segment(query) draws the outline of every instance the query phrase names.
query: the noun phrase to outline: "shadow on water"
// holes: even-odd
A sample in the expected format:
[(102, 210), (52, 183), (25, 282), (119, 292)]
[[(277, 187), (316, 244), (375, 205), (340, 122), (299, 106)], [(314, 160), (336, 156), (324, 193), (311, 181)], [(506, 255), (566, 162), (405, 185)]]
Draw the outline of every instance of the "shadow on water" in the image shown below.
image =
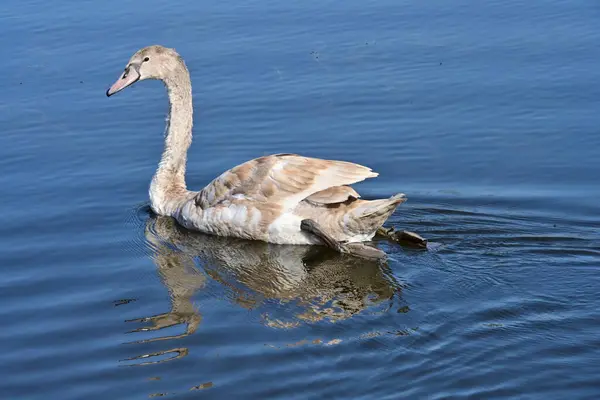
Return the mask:
[[(126, 323), (145, 324), (128, 333), (156, 332), (179, 325), (186, 326), (183, 333), (160, 336), (132, 342), (144, 343), (180, 339), (193, 334), (201, 327), (202, 313), (194, 306), (193, 297), (200, 291), (208, 291), (214, 298), (219, 296), (213, 292), (224, 291), (228, 302), (244, 309), (257, 311), (259, 322), (273, 329), (288, 329), (322, 321), (335, 322), (347, 319), (369, 308), (378, 306), (386, 310), (392, 306), (395, 297), (400, 295), (402, 285), (394, 277), (386, 264), (341, 255), (323, 247), (274, 245), (266, 243), (212, 236), (189, 231), (177, 225), (172, 218), (152, 215), (143, 223), (144, 235), (161, 280), (170, 294), (171, 310), (161, 314), (127, 320)], [(123, 359), (130, 365), (154, 364), (185, 357), (190, 351), (184, 346)], [(211, 288), (216, 282), (218, 289)]]

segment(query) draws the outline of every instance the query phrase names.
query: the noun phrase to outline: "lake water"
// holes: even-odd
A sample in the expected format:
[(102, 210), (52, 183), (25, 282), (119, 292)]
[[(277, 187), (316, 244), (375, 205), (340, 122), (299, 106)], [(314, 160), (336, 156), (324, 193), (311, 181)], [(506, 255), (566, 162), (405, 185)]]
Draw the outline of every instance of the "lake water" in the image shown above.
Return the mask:
[[(599, 399), (600, 395), (600, 51), (600, 6), (594, 1), (324, 1), (78, 1), (4, 0), (0, 6), (1, 93), (0, 98), (0, 182), (3, 211), (0, 215), (0, 372), (0, 397), (7, 399), (141, 399), (158, 396), (170, 398), (342, 399), (455, 398)], [(254, 157), (283, 151), (370, 165), (381, 176), (355, 186), (368, 199), (405, 192), (409, 199), (391, 218), (388, 224), (417, 232), (430, 240), (427, 252), (380, 241), (390, 259), (383, 265), (338, 256), (318, 249), (250, 243), (191, 234), (178, 229), (171, 220), (149, 215), (147, 187), (160, 157), (167, 104), (165, 90), (159, 82), (142, 82), (108, 100), (105, 93), (137, 48), (157, 43), (176, 48), (188, 62), (194, 87), (195, 139), (189, 154), (188, 186), (198, 189), (226, 169)]]

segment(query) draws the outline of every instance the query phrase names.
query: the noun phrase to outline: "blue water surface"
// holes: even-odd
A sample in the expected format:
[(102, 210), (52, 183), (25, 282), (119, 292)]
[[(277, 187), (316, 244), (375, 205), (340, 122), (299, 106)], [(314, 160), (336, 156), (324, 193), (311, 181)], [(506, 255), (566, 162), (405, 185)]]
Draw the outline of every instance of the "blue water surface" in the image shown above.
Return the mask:
[[(0, 6), (0, 125), (0, 184), (3, 210), (0, 217), (0, 359), (0, 397), (8, 399), (141, 399), (163, 395), (168, 398), (345, 399), (451, 398), (594, 399), (600, 397), (600, 131), (600, 5), (591, 1), (356, 1), (126, 1), (4, 0)], [(391, 218), (388, 224), (420, 233), (430, 241), (427, 252), (382, 241), (377, 244), (390, 255), (385, 265), (341, 257), (316, 249), (261, 244), (194, 235), (148, 213), (148, 185), (160, 157), (168, 102), (162, 84), (144, 81), (108, 100), (105, 94), (135, 51), (152, 43), (173, 47), (184, 57), (192, 76), (195, 114), (194, 141), (189, 153), (187, 186), (197, 190), (225, 170), (251, 158), (281, 152), (357, 162), (373, 168), (380, 176), (355, 186), (365, 198), (386, 197), (402, 191), (410, 198)]]

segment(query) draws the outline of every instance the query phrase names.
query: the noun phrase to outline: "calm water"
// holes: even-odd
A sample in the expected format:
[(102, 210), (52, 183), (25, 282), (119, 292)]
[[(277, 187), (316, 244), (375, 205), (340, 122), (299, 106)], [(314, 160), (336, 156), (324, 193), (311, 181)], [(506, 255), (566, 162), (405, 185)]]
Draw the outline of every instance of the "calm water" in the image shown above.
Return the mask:
[[(12, 399), (141, 399), (162, 395), (171, 398), (359, 398), (363, 399), (464, 398), (592, 399), (600, 397), (600, 85), (600, 7), (593, 1), (331, 1), (79, 1), (4, 0), (0, 6), (0, 123), (0, 179), (3, 211), (0, 215), (0, 344), (1, 398)], [(378, 245), (391, 255), (382, 266), (313, 249), (242, 242), (190, 234), (177, 228), (172, 221), (147, 214), (147, 188), (162, 150), (166, 97), (160, 82), (143, 82), (108, 100), (104, 93), (136, 49), (155, 42), (176, 48), (186, 60), (192, 74), (196, 115), (195, 138), (189, 157), (188, 186), (199, 189), (219, 173), (243, 161), (269, 153), (289, 152), (364, 163), (382, 174), (356, 186), (367, 199), (404, 192), (410, 199), (391, 217), (391, 225), (416, 231), (431, 241), (428, 252), (382, 242)]]

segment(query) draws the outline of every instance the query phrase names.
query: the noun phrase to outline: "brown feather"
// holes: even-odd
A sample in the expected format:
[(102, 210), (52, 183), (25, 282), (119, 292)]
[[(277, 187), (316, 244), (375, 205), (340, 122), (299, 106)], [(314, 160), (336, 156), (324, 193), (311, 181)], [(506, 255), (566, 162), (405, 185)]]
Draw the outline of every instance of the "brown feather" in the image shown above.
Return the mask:
[[(324, 192), (313, 198), (320, 202), (335, 202), (338, 197), (349, 196), (357, 197), (357, 193), (352, 189), (346, 186), (378, 175), (369, 168), (349, 162), (317, 159), (295, 155), (281, 154), (257, 158), (237, 166), (219, 176), (203, 189), (195, 198), (196, 205), (204, 209), (215, 205), (230, 198), (236, 194), (243, 194), (247, 198), (257, 202), (263, 202), (276, 203), (284, 210), (293, 208), (302, 200), (318, 192)], [(338, 187), (345, 187), (348, 189), (338, 189), (326, 190)], [(331, 200), (325, 200), (331, 196)]]
[(305, 200), (317, 204), (330, 204), (341, 203), (351, 199), (357, 199), (361, 197), (352, 187), (348, 186), (336, 186), (315, 193), (307, 197)]

